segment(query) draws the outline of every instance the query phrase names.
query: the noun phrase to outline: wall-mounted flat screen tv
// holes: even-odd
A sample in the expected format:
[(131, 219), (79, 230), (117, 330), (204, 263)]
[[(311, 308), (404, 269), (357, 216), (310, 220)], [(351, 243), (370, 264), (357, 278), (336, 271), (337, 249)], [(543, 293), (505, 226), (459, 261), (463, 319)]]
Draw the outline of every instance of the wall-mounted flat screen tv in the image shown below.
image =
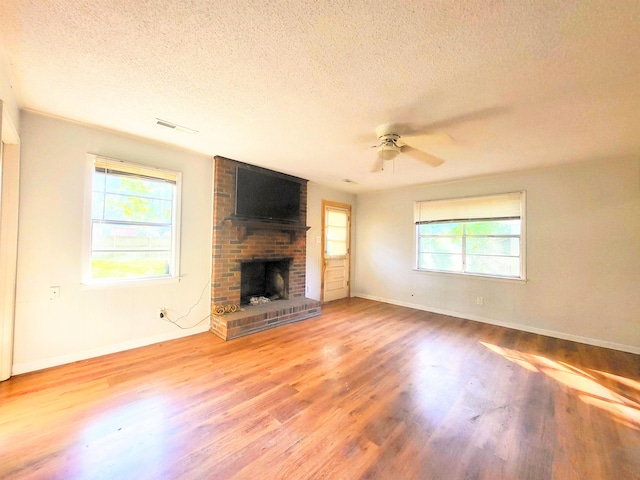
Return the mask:
[(301, 187), (300, 180), (274, 172), (273, 174), (246, 167), (237, 167), (236, 176), (236, 192), (235, 215), (242, 218), (267, 219), (296, 223), (300, 221), (300, 199)]

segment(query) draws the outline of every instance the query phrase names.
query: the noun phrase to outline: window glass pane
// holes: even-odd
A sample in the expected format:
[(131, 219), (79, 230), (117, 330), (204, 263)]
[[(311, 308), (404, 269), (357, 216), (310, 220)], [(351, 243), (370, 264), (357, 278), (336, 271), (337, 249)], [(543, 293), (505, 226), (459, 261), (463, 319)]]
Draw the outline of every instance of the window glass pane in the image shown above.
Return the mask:
[(520, 243), (519, 238), (507, 237), (471, 237), (466, 239), (467, 254), (499, 255), (510, 256), (519, 256), (520, 252)]
[(125, 250), (129, 251), (138, 250), (171, 250), (172, 242), (172, 230), (171, 226), (153, 226), (131, 225), (100, 223), (94, 223), (92, 230), (92, 243), (94, 251), (105, 250)]
[(511, 277), (520, 277), (520, 259), (517, 257), (502, 257), (473, 255), (467, 255), (466, 262), (466, 272), (471, 273)]
[(165, 276), (170, 274), (171, 252), (167, 251), (159, 251), (155, 252), (94, 252), (91, 260), (92, 278), (96, 279), (113, 278), (125, 278), (148, 277)]
[(458, 222), (445, 222), (443, 223), (435, 223), (419, 225), (419, 235), (462, 235), (463, 231), (463, 224)]
[(419, 268), (424, 268), (424, 269), (445, 271), (458, 272), (462, 272), (462, 255), (448, 254), (442, 254), (422, 253), (420, 256), (420, 261)]
[(347, 246), (346, 242), (338, 241), (327, 241), (327, 250), (326, 254), (333, 256), (339, 256), (346, 255), (347, 251)]
[(347, 229), (340, 227), (327, 227), (326, 234), (327, 240), (335, 240), (346, 241), (347, 233)]
[(486, 221), (478, 222), (466, 222), (466, 229), (465, 233), (468, 235), (520, 235), (520, 219), (516, 219), (514, 220)]
[(174, 185), (173, 183), (144, 178), (131, 175), (119, 175), (114, 172), (109, 172), (107, 176), (106, 187), (106, 191), (110, 193), (117, 193), (129, 195), (134, 195), (143, 197), (171, 199)]
[(157, 223), (171, 223), (172, 201), (114, 194), (106, 194), (105, 201), (105, 220)]
[(92, 219), (96, 219), (99, 220), (103, 219), (104, 209), (104, 193), (94, 191), (92, 194)]
[(420, 253), (462, 253), (462, 237), (420, 237)]
[(325, 220), (327, 226), (332, 226), (345, 227), (346, 229), (347, 223), (347, 216), (345, 212), (331, 211), (327, 211)]
[(93, 182), (93, 190), (96, 191), (104, 192), (105, 190), (105, 174), (101, 172), (94, 171)]

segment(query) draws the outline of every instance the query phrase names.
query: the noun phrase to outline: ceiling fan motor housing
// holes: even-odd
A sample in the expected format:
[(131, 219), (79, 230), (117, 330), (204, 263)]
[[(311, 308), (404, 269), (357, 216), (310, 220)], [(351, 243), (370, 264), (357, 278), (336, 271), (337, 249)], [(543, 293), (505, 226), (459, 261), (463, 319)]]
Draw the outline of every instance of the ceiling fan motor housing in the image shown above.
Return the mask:
[(390, 143), (395, 144), (400, 138), (400, 136), (396, 134), (385, 134), (378, 136), (378, 138), (382, 143)]
[(381, 143), (377, 149), (380, 156), (383, 160), (392, 160), (401, 152), (401, 148), (396, 143), (400, 136), (396, 134), (383, 134), (378, 136)]

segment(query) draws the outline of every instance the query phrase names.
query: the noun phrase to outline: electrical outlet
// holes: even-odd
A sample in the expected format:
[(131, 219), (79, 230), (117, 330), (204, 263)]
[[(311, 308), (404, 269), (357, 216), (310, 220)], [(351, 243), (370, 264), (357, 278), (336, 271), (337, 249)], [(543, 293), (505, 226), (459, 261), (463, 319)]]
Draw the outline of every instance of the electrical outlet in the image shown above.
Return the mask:
[(158, 310), (158, 317), (162, 319), (162, 317), (163, 319), (166, 315), (164, 307), (159, 307)]
[(478, 305), (482, 305), (484, 304), (484, 300), (482, 296), (478, 296), (476, 299), (477, 306)]

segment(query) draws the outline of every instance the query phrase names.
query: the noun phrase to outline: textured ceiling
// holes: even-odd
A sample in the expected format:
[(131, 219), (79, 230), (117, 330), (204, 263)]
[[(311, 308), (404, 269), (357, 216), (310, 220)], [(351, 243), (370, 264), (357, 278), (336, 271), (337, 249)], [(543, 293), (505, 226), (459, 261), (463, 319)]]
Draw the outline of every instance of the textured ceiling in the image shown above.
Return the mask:
[[(564, 1), (541, 0), (467, 1), (440, 0), (334, 1), (274, 0), (270, 1), (152, 0), (3, 0), (0, 9), (0, 47), (19, 104), (26, 108), (180, 146), (210, 155), (219, 155), (297, 175), (319, 183), (355, 192), (478, 176), (569, 162), (640, 155), (640, 0)], [(403, 155), (377, 174), (369, 172), (375, 158), (375, 127), (385, 123), (404, 123), (448, 134), (452, 140), (424, 139), (420, 147), (446, 161), (436, 169)], [(195, 135), (155, 125), (156, 117), (200, 131)]]

